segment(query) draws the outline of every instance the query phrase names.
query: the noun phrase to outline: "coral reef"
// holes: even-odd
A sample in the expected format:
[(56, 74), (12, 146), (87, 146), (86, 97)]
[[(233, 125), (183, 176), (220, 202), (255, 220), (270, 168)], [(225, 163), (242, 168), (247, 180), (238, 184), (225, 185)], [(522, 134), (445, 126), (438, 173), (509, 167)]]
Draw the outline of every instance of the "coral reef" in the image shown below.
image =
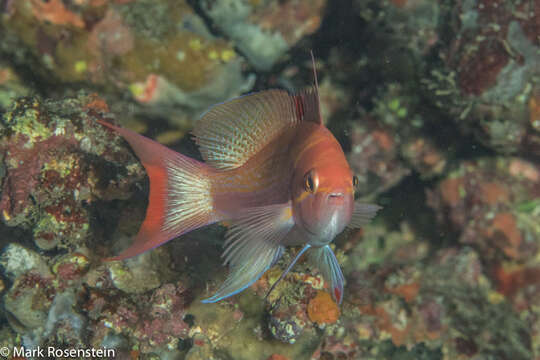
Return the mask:
[(0, 23), (0, 28), (4, 34), (0, 47), (6, 55), (19, 60), (18, 62), (31, 65), (35, 74), (47, 83), (70, 85), (82, 83), (131, 97), (140, 104), (161, 115), (165, 109), (177, 108), (200, 111), (212, 104), (238, 94), (249, 89), (252, 82), (241, 74), (242, 60), (227, 41), (212, 37), (201, 20), (185, 1), (170, 0), (121, 2), (109, 1), (85, 1), (67, 5), (63, 0), (48, 1), (33, 0), (21, 2), (8, 2)]
[[(540, 359), (540, 56), (539, 1), (481, 0), (430, 1), (426, 0), (52, 0), (0, 1), (0, 297), (0, 347), (113, 348), (119, 359), (405, 360)], [(105, 119), (128, 127), (194, 157), (200, 156), (187, 135), (198, 114), (209, 106), (246, 91), (280, 87), (292, 90), (314, 83), (309, 50), (314, 51), (324, 124), (336, 135), (357, 178), (356, 197), (385, 206), (374, 222), (359, 229), (346, 229), (331, 245), (345, 276), (343, 303), (338, 306), (329, 294), (329, 287), (318, 270), (302, 258), (269, 295), (269, 291), (299, 249), (292, 248), (247, 290), (214, 304), (201, 304), (227, 276), (220, 259), (226, 223), (191, 232), (137, 257), (123, 261), (104, 261), (128, 246), (144, 218), (148, 185), (143, 168), (125, 141), (95, 121)]]
[(107, 108), (103, 100), (94, 95), (81, 95), (75, 98), (58, 101), (43, 101), (37, 98), (21, 98), (15, 101), (3, 116), (0, 144), (4, 167), (0, 208), (3, 224), (31, 230), (34, 242), (42, 249), (67, 248), (74, 250), (83, 245), (91, 235), (92, 204), (101, 199), (124, 199), (130, 196), (132, 185), (143, 178), (142, 168), (133, 156), (110, 140), (112, 135), (95, 122)]
[(429, 202), (437, 211), (440, 222), (446, 222), (460, 233), (459, 241), (476, 247), (480, 252), (484, 260), (491, 263), (506, 259), (523, 262), (534, 257), (539, 250), (539, 245), (536, 240), (540, 234), (535, 224), (536, 194), (540, 178), (539, 170), (534, 164), (518, 158), (492, 158), (463, 163), (456, 171), (450, 173), (447, 178), (441, 181), (435, 191), (430, 193)]
[(11, 102), (13, 100), (17, 98), (29, 95), (30, 91), (29, 87), (23, 82), (12, 67), (0, 61), (0, 115), (3, 113)]
[(528, 110), (538, 90), (538, 80), (540, 64), (538, 32), (538, 7), (535, 2), (523, 1), (512, 2), (506, 1), (464, 1), (449, 11), (447, 28), (452, 31), (447, 35), (450, 40), (438, 52), (442, 65), (431, 68), (431, 75), (424, 80), (425, 84), (436, 104), (452, 115), (465, 133), (473, 133), (480, 142), (500, 153), (538, 153), (538, 133), (530, 126)]
[(326, 3), (326, 0), (288, 0), (284, 1), (270, 0), (257, 1), (239, 0), (232, 0), (218, 1), (204, 0), (201, 5), (205, 12), (224, 33), (233, 40), (240, 50), (247, 58), (254, 67), (263, 70), (269, 70), (275, 62), (279, 60), (283, 55), (303, 37), (314, 32), (319, 28)]

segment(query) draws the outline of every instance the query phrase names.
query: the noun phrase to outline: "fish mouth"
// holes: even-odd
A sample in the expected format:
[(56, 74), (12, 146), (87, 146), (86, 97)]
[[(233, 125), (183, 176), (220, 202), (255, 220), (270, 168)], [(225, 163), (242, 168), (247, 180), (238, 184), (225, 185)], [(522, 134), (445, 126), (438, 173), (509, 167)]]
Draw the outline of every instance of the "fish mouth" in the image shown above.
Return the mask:
[(344, 193), (342, 192), (334, 192), (329, 194), (328, 193), (327, 200), (329, 204), (342, 204), (345, 198)]

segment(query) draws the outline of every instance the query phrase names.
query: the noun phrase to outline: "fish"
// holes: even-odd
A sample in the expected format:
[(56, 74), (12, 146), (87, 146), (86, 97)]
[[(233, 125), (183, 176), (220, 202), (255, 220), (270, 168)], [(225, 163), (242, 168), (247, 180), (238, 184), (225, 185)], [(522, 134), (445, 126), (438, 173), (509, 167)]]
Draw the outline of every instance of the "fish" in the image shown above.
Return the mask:
[(224, 240), (223, 264), (229, 266), (228, 276), (214, 294), (201, 302), (213, 303), (237, 294), (250, 286), (281, 258), (287, 247), (302, 247), (270, 290), (291, 270), (296, 262), (307, 252), (308, 263), (320, 271), (336, 303), (342, 304), (345, 280), (337, 259), (330, 245), (336, 236), (346, 228), (358, 228), (368, 223), (381, 207), (375, 204), (364, 203), (354, 198), (358, 181), (350, 167), (340, 144), (324, 124), (321, 117), (319, 89), (314, 66), (315, 84), (305, 90), (293, 93), (278, 88), (252, 93), (212, 106), (196, 121), (192, 134), (204, 161), (199, 161), (174, 151), (133, 131), (99, 120), (100, 124), (115, 131), (127, 141), (143, 165), (150, 179), (149, 200), (145, 218), (130, 247), (108, 260), (123, 260), (146, 252), (193, 230), (215, 223), (226, 223), (228, 227)]

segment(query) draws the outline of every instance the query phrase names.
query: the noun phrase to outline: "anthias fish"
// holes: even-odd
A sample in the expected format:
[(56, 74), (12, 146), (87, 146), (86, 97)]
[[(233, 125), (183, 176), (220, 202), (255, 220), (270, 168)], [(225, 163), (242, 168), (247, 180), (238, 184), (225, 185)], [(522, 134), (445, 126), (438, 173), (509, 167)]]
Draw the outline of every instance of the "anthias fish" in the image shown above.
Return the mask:
[(328, 284), (336, 303), (342, 303), (344, 278), (337, 260), (329, 244), (347, 227), (356, 228), (368, 222), (381, 207), (354, 201), (355, 179), (339, 143), (321, 121), (318, 88), (316, 81), (314, 87), (293, 95), (283, 90), (269, 90), (247, 95), (211, 107), (195, 124), (193, 135), (205, 162), (201, 162), (175, 152), (156, 142), (131, 131), (100, 121), (104, 125), (116, 131), (129, 143), (147, 171), (150, 181), (149, 202), (145, 219), (131, 246), (111, 260), (121, 260), (143, 253), (187, 232), (217, 222), (226, 222), (228, 226), (223, 257), (230, 270), (228, 277), (214, 295), (203, 301), (209, 303), (218, 301), (240, 292), (260, 278), (282, 255), (286, 246), (303, 246), (280, 279), (286, 274), (306, 251), (310, 264), (318, 268)]

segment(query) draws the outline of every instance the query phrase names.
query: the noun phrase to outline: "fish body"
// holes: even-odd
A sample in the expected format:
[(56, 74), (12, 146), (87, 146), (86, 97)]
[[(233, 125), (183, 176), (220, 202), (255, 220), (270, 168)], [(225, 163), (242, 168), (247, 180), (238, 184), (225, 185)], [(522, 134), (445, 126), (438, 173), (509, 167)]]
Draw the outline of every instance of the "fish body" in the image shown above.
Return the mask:
[(354, 177), (339, 143), (321, 121), (317, 86), (295, 95), (281, 90), (269, 90), (244, 96), (215, 106), (205, 113), (196, 124), (193, 133), (205, 162), (201, 162), (170, 150), (160, 144), (131, 131), (100, 121), (104, 125), (116, 131), (127, 140), (143, 164), (150, 178), (150, 193), (146, 217), (132, 245), (112, 260), (119, 260), (140, 254), (194, 229), (217, 222), (226, 222), (230, 225), (225, 240), (224, 263), (230, 265), (230, 272), (224, 283), (213, 296), (202, 302), (215, 302), (240, 292), (252, 284), (282, 256), (286, 246), (304, 246), (281, 277), (289, 271), (302, 254), (308, 253), (310, 262), (319, 269), (332, 288), (332, 294), (338, 303), (342, 300), (344, 278), (329, 244), (346, 226), (359, 227), (371, 219), (379, 209), (377, 205), (354, 203)]

